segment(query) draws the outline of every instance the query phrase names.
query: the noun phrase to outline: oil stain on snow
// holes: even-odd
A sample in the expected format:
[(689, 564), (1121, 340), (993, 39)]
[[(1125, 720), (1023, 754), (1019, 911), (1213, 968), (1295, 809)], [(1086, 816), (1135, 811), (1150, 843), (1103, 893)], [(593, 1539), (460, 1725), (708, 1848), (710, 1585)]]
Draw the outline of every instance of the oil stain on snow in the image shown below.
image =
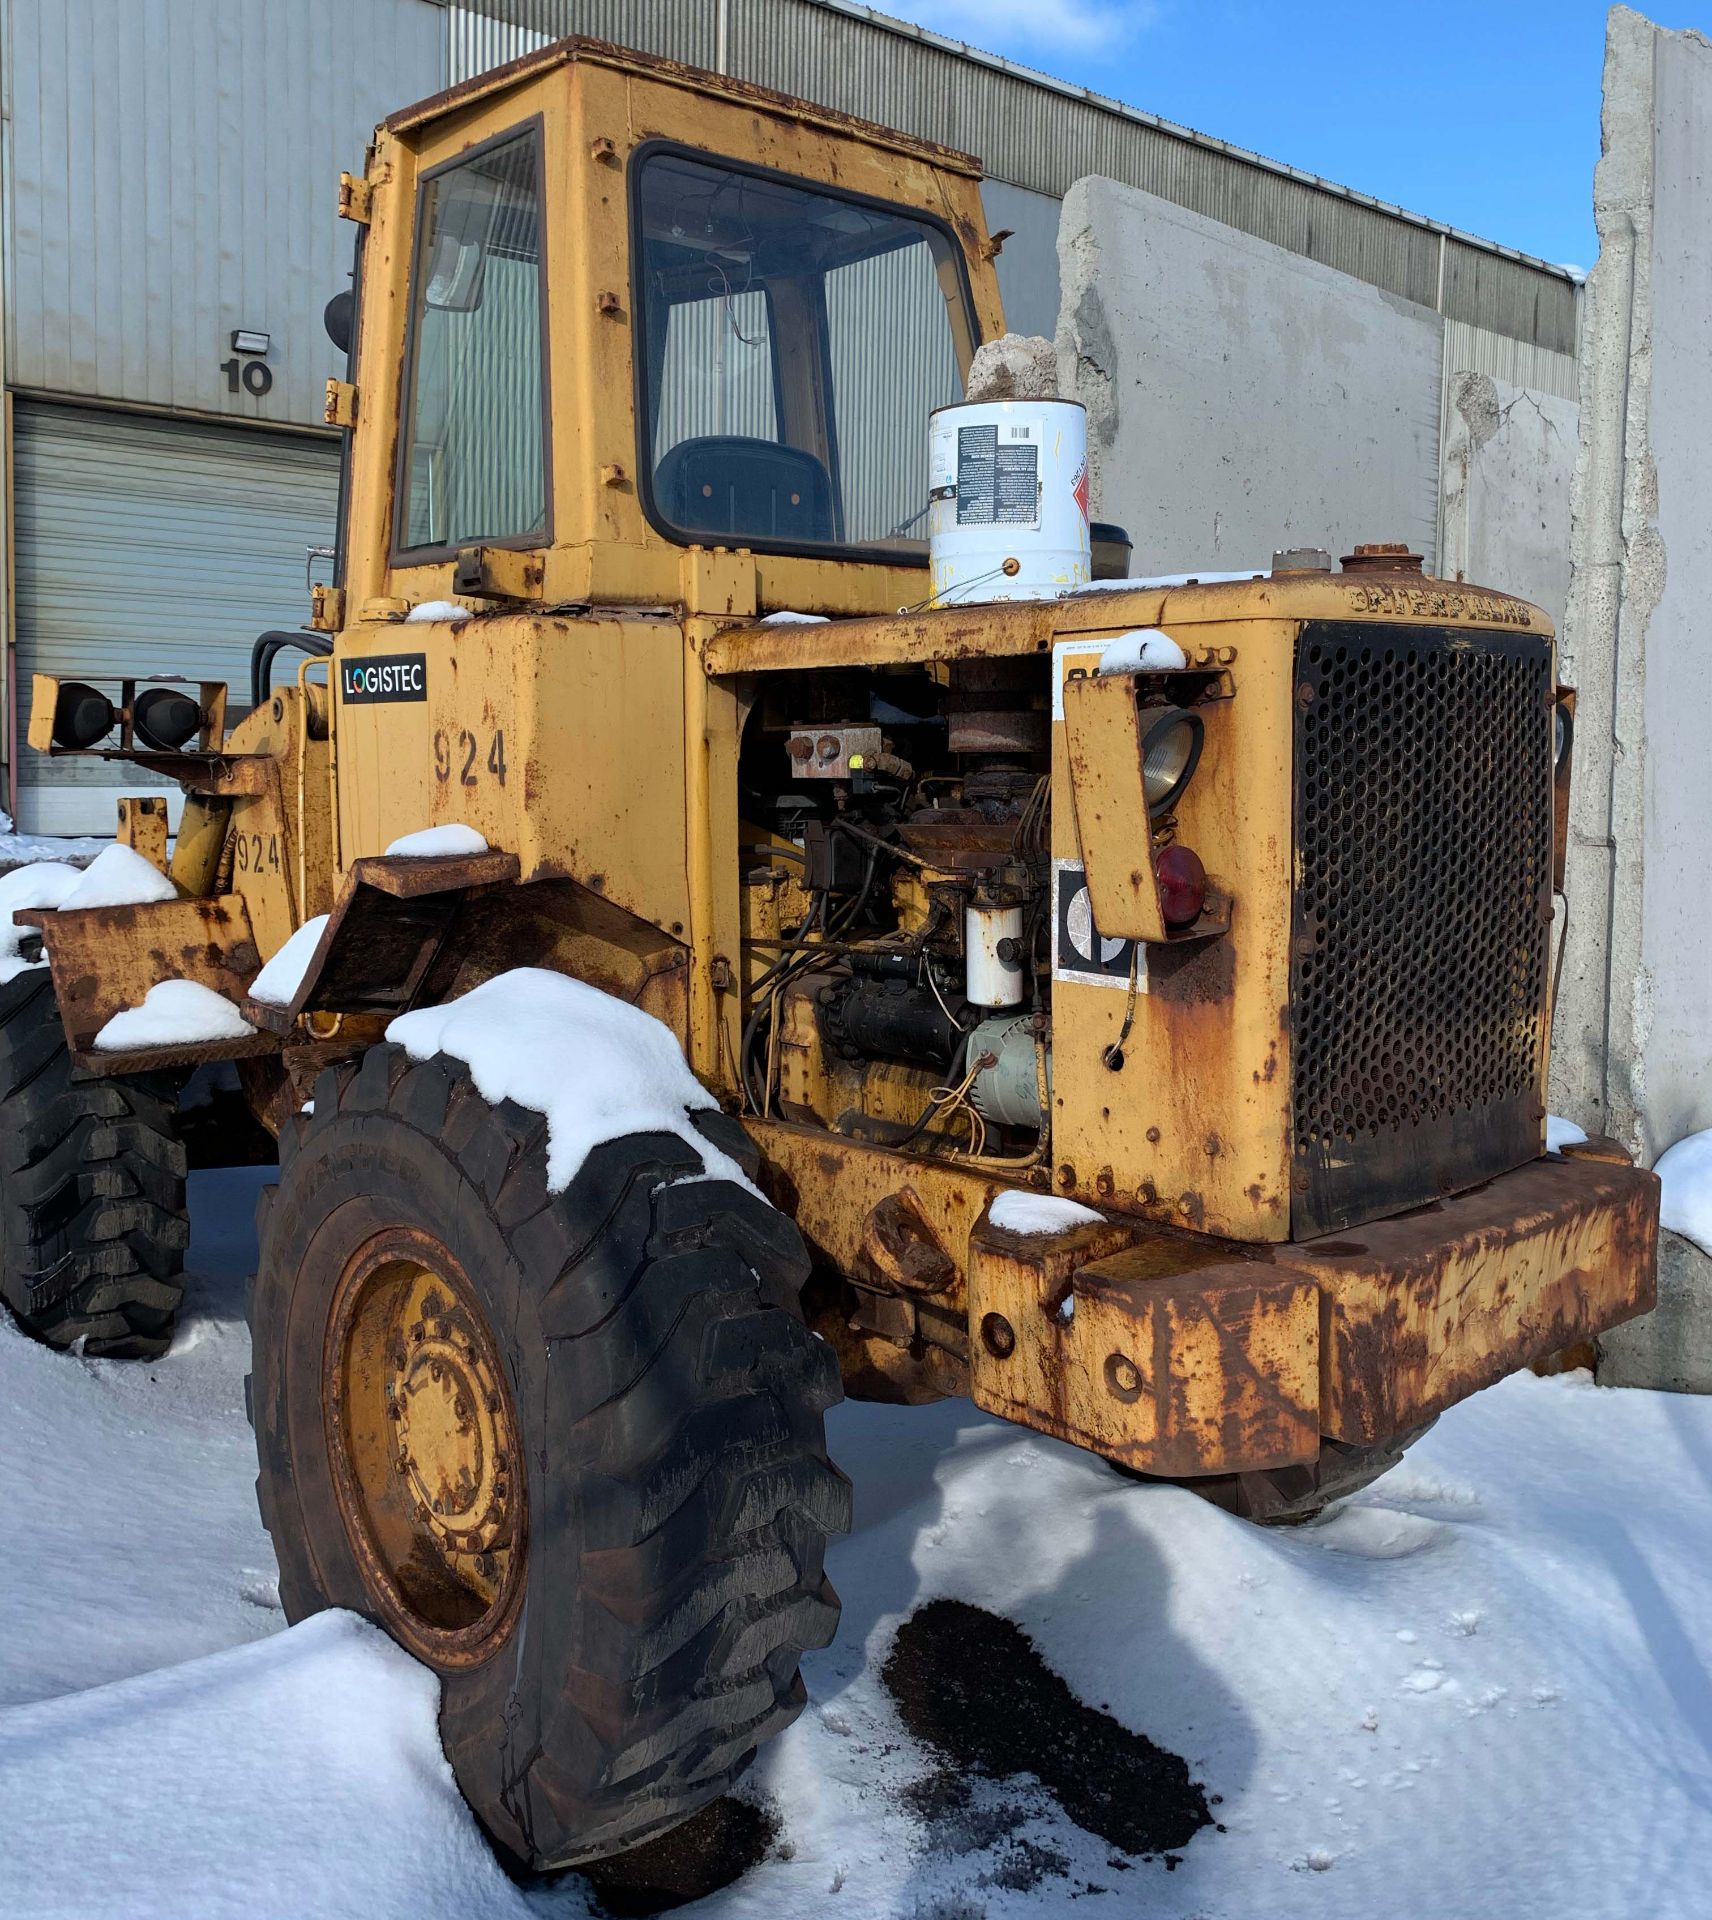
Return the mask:
[[(968, 1776), (1000, 1781), (1032, 1775), (1073, 1823), (1129, 1856), (1170, 1858), (1213, 1820), (1205, 1792), (1182, 1759), (1079, 1699), (1015, 1623), (962, 1601), (939, 1599), (919, 1608), (900, 1627), (881, 1676), (908, 1731), (935, 1757), (936, 1768), (908, 1790), (912, 1806), (933, 1821), (993, 1822), (994, 1810), (974, 1811)], [(1007, 1886), (1032, 1884), (1069, 1864), (1063, 1854), (1025, 1842)], [(983, 1844), (1004, 1837), (1006, 1808), (999, 1808), (997, 1830), (982, 1836)]]

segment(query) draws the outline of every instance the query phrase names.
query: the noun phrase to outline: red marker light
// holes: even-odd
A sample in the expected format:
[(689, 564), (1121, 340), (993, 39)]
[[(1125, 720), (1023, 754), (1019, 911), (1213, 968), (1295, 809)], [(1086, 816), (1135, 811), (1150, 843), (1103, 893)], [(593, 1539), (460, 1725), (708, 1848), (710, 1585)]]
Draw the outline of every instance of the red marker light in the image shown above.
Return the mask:
[(1205, 903), (1207, 888), (1205, 869), (1199, 857), (1190, 848), (1173, 843), (1161, 849), (1154, 860), (1163, 917), (1168, 928), (1181, 928), (1191, 925), (1199, 918)]

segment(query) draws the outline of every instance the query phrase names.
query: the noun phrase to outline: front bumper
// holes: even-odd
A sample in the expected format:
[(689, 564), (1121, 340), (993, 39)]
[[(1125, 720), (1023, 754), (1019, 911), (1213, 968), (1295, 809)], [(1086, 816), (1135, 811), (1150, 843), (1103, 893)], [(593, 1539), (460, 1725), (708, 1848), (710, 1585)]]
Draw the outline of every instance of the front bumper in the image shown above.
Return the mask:
[(1005, 1233), (983, 1220), (971, 1237), (968, 1268), (971, 1392), (978, 1405), (1154, 1475), (1181, 1477), (1259, 1471), (1315, 1460), (1322, 1437), (1368, 1446), (1405, 1433), (1507, 1374), (1648, 1310), (1655, 1303), (1658, 1182), (1652, 1174), (1621, 1165), (1548, 1156), (1474, 1190), (1341, 1235), (1266, 1249), (1241, 1249), (1177, 1234), (1145, 1233), (1114, 1249), (1109, 1226), (1046, 1239)]

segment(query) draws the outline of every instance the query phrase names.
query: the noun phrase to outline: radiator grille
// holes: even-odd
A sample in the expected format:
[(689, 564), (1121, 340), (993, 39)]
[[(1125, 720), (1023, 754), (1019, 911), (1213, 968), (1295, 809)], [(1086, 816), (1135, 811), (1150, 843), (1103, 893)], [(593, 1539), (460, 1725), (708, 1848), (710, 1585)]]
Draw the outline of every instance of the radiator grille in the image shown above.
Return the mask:
[(1551, 892), (1551, 662), (1549, 646), (1534, 635), (1309, 623), (1297, 642), (1295, 740), (1295, 890), (1292, 956), (1293, 1082), (1293, 1231), (1299, 1238), (1340, 1228), (1476, 1183), (1538, 1153)]

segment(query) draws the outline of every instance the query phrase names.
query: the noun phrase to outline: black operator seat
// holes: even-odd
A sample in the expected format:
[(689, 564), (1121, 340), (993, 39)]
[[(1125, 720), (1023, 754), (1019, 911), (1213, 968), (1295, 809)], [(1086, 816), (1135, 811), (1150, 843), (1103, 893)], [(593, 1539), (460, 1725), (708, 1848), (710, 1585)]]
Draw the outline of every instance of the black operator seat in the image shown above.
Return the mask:
[(812, 453), (787, 445), (746, 436), (703, 436), (678, 442), (659, 460), (652, 487), (659, 512), (671, 525), (682, 530), (756, 538), (827, 543), (836, 539), (833, 487), (825, 465)]

